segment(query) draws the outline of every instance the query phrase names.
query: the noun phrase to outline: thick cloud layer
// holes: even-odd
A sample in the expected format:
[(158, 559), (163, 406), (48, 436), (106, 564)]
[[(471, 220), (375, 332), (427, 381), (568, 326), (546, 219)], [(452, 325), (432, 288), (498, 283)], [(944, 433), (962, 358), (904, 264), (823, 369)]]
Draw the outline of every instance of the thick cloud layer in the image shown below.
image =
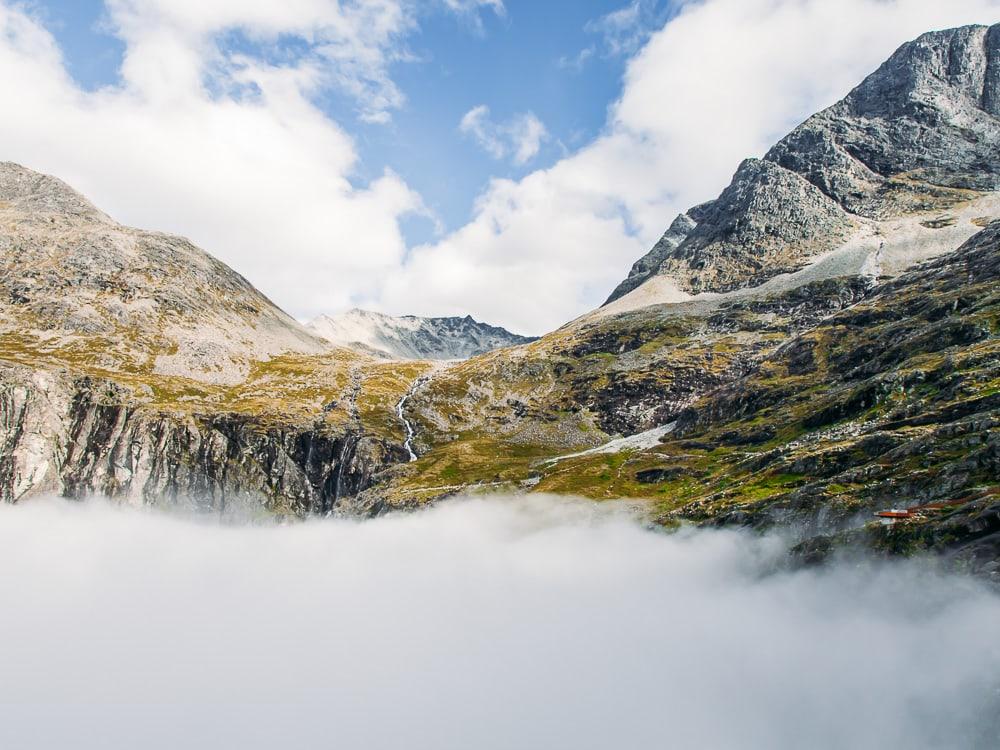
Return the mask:
[(766, 574), (780, 545), (731, 533), (658, 534), (642, 528), (622, 512), (546, 498), (457, 502), (425, 512), (364, 522), (320, 521), (288, 527), (228, 528), (108, 507), (45, 501), (0, 509), (0, 596), (4, 614), (0, 636), (0, 743), (3, 747), (150, 748), (561, 748), (938, 748), (997, 747), (1000, 704), (1000, 600), (969, 582), (903, 566), (879, 568), (844, 566), (822, 572)]

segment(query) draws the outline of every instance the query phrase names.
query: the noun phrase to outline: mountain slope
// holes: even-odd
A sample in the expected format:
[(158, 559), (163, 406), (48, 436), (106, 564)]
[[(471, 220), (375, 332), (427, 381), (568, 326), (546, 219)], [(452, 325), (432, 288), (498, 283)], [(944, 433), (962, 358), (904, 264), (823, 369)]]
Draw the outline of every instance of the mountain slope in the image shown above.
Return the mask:
[[(657, 269), (618, 300), (526, 346), (484, 355), (433, 374), (407, 401), (419, 461), (391, 470), (378, 491), (393, 502), (421, 502), (473, 487), (508, 486), (602, 498), (647, 498), (661, 522), (785, 527), (800, 537), (799, 559), (813, 560), (848, 543), (897, 554), (932, 548), (967, 568), (994, 576), (1000, 552), (1000, 465), (997, 461), (1000, 264), (1000, 201), (995, 191), (1000, 161), (992, 159), (994, 115), (979, 105), (990, 97), (996, 32), (983, 26), (925, 35), (899, 52), (845, 101), (802, 127), (826, 127), (846, 144), (873, 143), (862, 154), (881, 170), (848, 183), (863, 161), (852, 155), (846, 165), (820, 141), (815, 154), (803, 151), (816, 169), (799, 173), (770, 159), (746, 161), (722, 196), (676, 221), (637, 273)], [(870, 91), (886, 91), (886, 80), (899, 82), (903, 102), (923, 97), (947, 112), (938, 116), (889, 101), (877, 113)], [(915, 508), (911, 519), (890, 528), (872, 524), (873, 512), (893, 506)], [(707, 294), (677, 296), (678, 278), (717, 290)], [(920, 116), (938, 129), (911, 137), (891, 152)], [(771, 152), (791, 153), (790, 143), (806, 143), (800, 128)], [(845, 128), (847, 116), (862, 118), (858, 133)]]
[(403, 428), (394, 407), (427, 366), (421, 362), (390, 366), (369, 356), (331, 347), (276, 307), (239, 274), (181, 238), (120, 226), (59, 180), (8, 163), (0, 164), (0, 500), (12, 503), (43, 492), (78, 497), (97, 492), (125, 502), (187, 507), (224, 514), (339, 512), (388, 465), (405, 459)]
[[(681, 293), (724, 292), (759, 284), (779, 274), (793, 272), (825, 253), (865, 244), (868, 258), (878, 254), (885, 220), (918, 212), (943, 211), (998, 189), (1000, 177), (1000, 27), (973, 26), (926, 34), (904, 46), (839, 103), (808, 119), (777, 144), (761, 159), (747, 159), (718, 199), (693, 208), (679, 218), (649, 254), (639, 261), (607, 300), (613, 303), (653, 279)], [(936, 249), (953, 249), (952, 242), (935, 243), (930, 228), (910, 262), (929, 257)], [(636, 305), (656, 301), (658, 294), (636, 295)]]
[[(681, 315), (653, 307), (595, 321), (580, 329), (560, 331), (516, 352), (487, 355), (435, 375), (414, 395), (410, 414), (417, 424), (419, 462), (404, 467), (380, 493), (412, 502), (454, 492), (460, 487), (502, 485), (601, 498), (648, 498), (660, 522), (784, 528), (801, 540), (797, 554), (812, 561), (852, 543), (892, 555), (935, 550), (957, 565), (1000, 579), (1000, 220), (977, 234), (958, 250), (878, 285), (857, 277), (820, 281), (778, 294), (733, 299), (709, 314)], [(908, 520), (887, 528), (872, 523), (874, 512), (896, 507), (916, 509)], [(634, 440), (614, 440), (616, 433), (634, 435)]]
[(234, 384), (246, 378), (252, 362), (287, 352), (318, 354), (330, 347), (278, 308), (236, 272), (179, 237), (127, 228), (114, 222), (61, 181), (10, 163), (0, 163), (0, 316), (0, 322), (7, 337), (17, 337), (24, 348), (75, 350), (79, 356), (118, 370), (190, 377), (201, 382)]
[(335, 316), (320, 316), (306, 326), (311, 332), (335, 345), (370, 352), (380, 353), (395, 359), (425, 359), (440, 360), (463, 359), (497, 349), (529, 342), (534, 339), (513, 334), (502, 328), (475, 321), (471, 316), (426, 318), (411, 316), (397, 317), (375, 312), (355, 309)]

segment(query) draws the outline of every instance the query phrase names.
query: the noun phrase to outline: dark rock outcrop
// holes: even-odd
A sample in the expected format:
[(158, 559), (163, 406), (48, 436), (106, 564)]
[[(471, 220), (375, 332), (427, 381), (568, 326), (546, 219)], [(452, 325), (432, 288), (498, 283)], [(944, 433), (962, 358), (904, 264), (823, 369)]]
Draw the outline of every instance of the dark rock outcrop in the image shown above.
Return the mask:
[(70, 377), (4, 367), (0, 384), (0, 502), (15, 502), (28, 495), (48, 492), (74, 498), (98, 494), (127, 503), (177, 507), (234, 516), (322, 514), (350, 507), (351, 499), (370, 486), (378, 471), (407, 459), (400, 445), (355, 432), (331, 429), (319, 424), (314, 427), (273, 426), (242, 414), (225, 413), (184, 415), (150, 410), (112, 381)]

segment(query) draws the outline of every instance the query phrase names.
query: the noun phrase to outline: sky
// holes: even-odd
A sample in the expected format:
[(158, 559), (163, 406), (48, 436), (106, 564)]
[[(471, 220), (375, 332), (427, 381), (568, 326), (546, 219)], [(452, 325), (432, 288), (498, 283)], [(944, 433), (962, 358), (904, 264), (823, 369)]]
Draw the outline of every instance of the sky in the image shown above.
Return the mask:
[(903, 42), (927, 30), (1000, 20), (1000, 0), (631, 0), (212, 0), (0, 0), (0, 94), (9, 105), (0, 123), (1, 158), (61, 177), (122, 223), (181, 234), (234, 267), (291, 314), (303, 320), (357, 306), (398, 314), (466, 315), (531, 335), (546, 332), (600, 304), (679, 211), (717, 195), (744, 157), (756, 156), (809, 114), (837, 100)]

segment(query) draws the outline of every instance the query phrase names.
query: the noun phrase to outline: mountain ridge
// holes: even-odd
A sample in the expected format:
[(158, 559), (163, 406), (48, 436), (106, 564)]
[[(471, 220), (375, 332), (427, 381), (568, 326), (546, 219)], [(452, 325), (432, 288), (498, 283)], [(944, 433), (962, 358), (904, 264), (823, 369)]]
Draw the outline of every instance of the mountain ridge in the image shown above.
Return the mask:
[(7, 329), (16, 329), (25, 347), (71, 346), (113, 368), (186, 376), (205, 382), (236, 384), (248, 374), (251, 362), (287, 352), (318, 354), (330, 348), (275, 305), (240, 274), (179, 236), (124, 227), (111, 219), (65, 183), (8, 161), (0, 164), (0, 218), (5, 228), (0, 240), (0, 318)]
[(306, 327), (315, 334), (335, 345), (387, 356), (396, 359), (427, 359), (440, 360), (463, 359), (500, 348), (527, 343), (536, 339), (511, 333), (504, 328), (476, 321), (471, 315), (444, 317), (395, 316), (356, 308), (334, 316), (322, 315), (309, 322)]

